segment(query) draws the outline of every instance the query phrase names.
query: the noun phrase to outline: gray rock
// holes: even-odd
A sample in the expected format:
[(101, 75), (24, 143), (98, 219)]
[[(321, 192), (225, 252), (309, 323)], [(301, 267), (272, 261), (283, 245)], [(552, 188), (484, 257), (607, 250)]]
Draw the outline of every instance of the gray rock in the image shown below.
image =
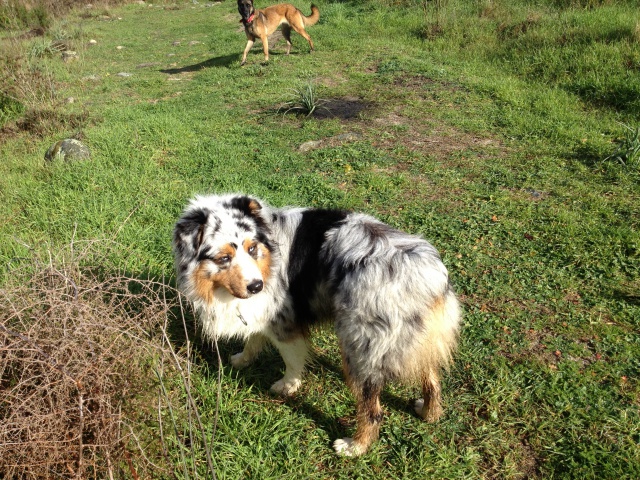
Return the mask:
[(89, 148), (81, 142), (75, 139), (65, 139), (57, 142), (46, 152), (44, 157), (46, 161), (63, 160), (69, 162), (89, 159), (91, 154)]
[(319, 148), (325, 143), (321, 140), (317, 140), (315, 141), (308, 141), (304, 143), (299, 146), (299, 151), (302, 152), (306, 152)]
[(125, 72), (120, 72), (116, 74), (116, 75), (120, 77), (131, 77), (132, 75), (131, 73)]
[(78, 60), (79, 57), (77, 51), (66, 50), (62, 52), (62, 60), (66, 63), (73, 61)]

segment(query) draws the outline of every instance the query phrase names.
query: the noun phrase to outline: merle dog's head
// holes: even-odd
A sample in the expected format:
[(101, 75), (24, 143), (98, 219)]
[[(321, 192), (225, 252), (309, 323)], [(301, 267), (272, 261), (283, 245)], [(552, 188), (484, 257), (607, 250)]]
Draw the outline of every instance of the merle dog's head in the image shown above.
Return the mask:
[(243, 21), (246, 22), (251, 16), (255, 12), (254, 6), (252, 0), (237, 0), (239, 14), (241, 15)]
[(269, 239), (270, 230), (262, 206), (257, 199), (243, 195), (201, 196), (192, 200), (175, 225), (173, 243), (179, 286), (189, 299), (211, 304), (223, 289), (236, 298), (244, 299), (261, 292), (270, 275), (273, 248)]

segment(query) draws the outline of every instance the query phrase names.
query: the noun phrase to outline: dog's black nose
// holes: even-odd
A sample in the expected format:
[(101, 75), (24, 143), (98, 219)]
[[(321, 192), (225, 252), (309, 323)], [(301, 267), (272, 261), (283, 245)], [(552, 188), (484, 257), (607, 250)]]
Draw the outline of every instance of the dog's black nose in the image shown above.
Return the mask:
[(263, 281), (261, 280), (256, 280), (248, 285), (247, 284), (247, 289), (251, 294), (255, 294), (259, 292), (263, 289)]

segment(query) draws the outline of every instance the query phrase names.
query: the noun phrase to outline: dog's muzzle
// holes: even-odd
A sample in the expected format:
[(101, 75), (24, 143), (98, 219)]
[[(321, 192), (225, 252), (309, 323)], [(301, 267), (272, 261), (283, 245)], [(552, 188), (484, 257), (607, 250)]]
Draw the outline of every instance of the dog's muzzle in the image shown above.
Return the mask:
[(262, 291), (264, 285), (262, 280), (256, 280), (247, 285), (247, 291), (252, 294), (256, 294)]

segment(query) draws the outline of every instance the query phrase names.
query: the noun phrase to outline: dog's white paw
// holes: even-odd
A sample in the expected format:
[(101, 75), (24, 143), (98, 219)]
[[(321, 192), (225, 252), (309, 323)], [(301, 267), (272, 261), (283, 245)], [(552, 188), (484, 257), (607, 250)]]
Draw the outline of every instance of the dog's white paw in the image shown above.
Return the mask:
[(417, 414), (418, 414), (421, 418), (423, 414), (422, 412), (424, 405), (424, 399), (420, 398), (415, 401), (414, 408)]
[(334, 449), (338, 455), (343, 456), (353, 457), (358, 456), (364, 453), (363, 448), (353, 440), (353, 438), (345, 437), (347, 438), (339, 439), (335, 440), (333, 445)]
[(230, 357), (230, 362), (233, 367), (237, 369), (242, 369), (246, 367), (252, 363), (252, 359), (247, 358), (243, 351), (239, 353), (235, 354)]
[(271, 392), (281, 396), (287, 396), (292, 394), (298, 390), (301, 384), (301, 379), (286, 380), (283, 378), (272, 385), (270, 389)]

